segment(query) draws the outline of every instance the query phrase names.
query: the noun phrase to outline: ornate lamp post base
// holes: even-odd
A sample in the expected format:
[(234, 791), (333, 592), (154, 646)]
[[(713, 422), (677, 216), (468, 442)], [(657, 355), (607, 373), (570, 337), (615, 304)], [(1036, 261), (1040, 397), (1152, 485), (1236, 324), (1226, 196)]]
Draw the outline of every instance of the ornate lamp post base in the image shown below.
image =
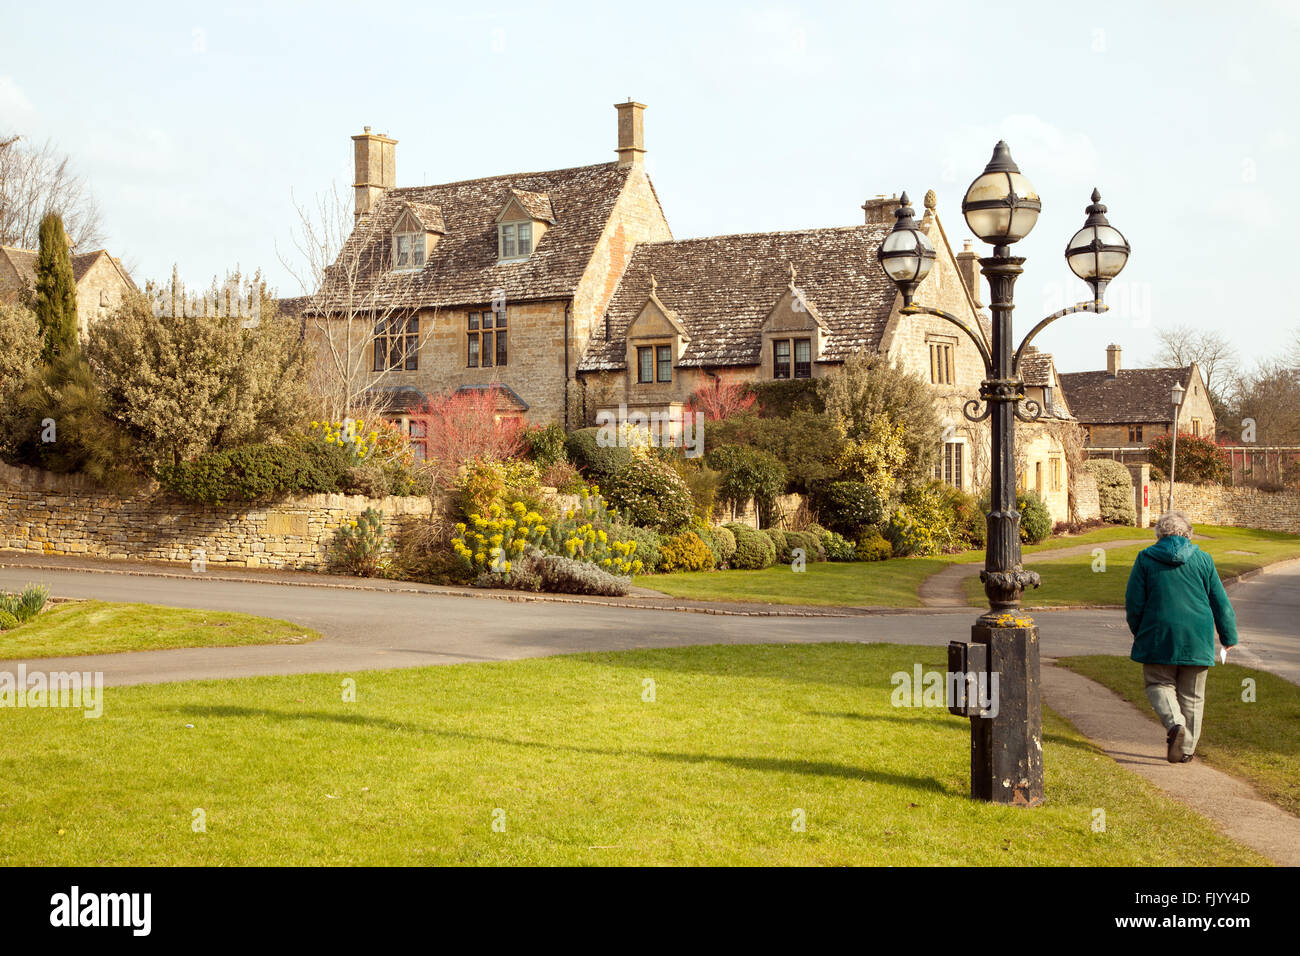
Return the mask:
[(1036, 807), (1044, 798), (1038, 629), (1032, 622), (1025, 626), (993, 626), (980, 622), (972, 626), (971, 643), (984, 646), (987, 657), (988, 699), (991, 705), (985, 714), (971, 717), (971, 798), (999, 804)]

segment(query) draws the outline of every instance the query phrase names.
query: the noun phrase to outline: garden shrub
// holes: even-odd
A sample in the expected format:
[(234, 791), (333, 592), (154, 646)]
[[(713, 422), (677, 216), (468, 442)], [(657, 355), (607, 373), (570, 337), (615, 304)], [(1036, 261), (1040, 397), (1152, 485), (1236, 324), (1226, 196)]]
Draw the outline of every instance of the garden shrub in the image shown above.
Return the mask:
[(608, 484), (619, 470), (631, 462), (634, 456), (629, 448), (616, 445), (602, 446), (598, 443), (597, 436), (600, 429), (591, 427), (576, 430), (568, 434), (565, 445), (569, 460), (582, 471), (586, 479), (601, 486)]
[(786, 484), (786, 471), (780, 461), (771, 454), (748, 446), (728, 445), (711, 450), (706, 457), (707, 465), (723, 474), (718, 491), (721, 500), (735, 509), (742, 507), (752, 498), (761, 518), (770, 518), (776, 497), (784, 492)]
[(855, 544), (837, 533), (828, 531), (823, 539), (823, 547), (827, 556), (827, 560), (834, 562), (851, 562), (857, 560)]
[(949, 505), (941, 482), (913, 486), (904, 493), (900, 504), (884, 527), (884, 533), (892, 547), (894, 554), (899, 556), (932, 555), (951, 550), (958, 545), (955, 529), (956, 516)]
[(709, 530), (712, 535), (720, 556), (719, 560), (720, 564), (725, 564), (731, 561), (736, 551), (736, 538), (731, 530), (722, 526), (712, 526)]
[(733, 568), (756, 570), (771, 566), (775, 562), (776, 556), (775, 547), (770, 536), (743, 524), (730, 523), (724, 526), (733, 533), (736, 541), (736, 550), (730, 562)]
[(536, 559), (536, 567), (542, 589), (549, 592), (611, 596), (627, 595), (631, 582), (630, 578), (617, 576), (590, 563), (556, 555), (542, 555)]
[[(1200, 436), (1180, 431), (1178, 437), (1175, 467), (1175, 480), (1192, 483), (1223, 484), (1231, 480), (1231, 468), (1227, 452), (1210, 437)], [(1157, 435), (1148, 442), (1149, 458), (1153, 475), (1158, 472), (1162, 480), (1167, 478), (1171, 454), (1171, 435)]]
[(811, 531), (786, 531), (785, 536), (792, 552), (795, 547), (803, 549), (806, 561), (823, 561), (827, 559), (821, 536)]
[(11, 612), (4, 610), (0, 610), (0, 631), (11, 630), (21, 625), (18, 619)]
[(666, 573), (681, 571), (703, 571), (712, 569), (715, 564), (714, 554), (707, 544), (693, 531), (683, 531), (662, 540), (659, 570)]
[(391, 492), (388, 477), (380, 466), (372, 463), (364, 462), (346, 469), (341, 489), (346, 493), (363, 495), (372, 498), (383, 498)]
[(1020, 535), (1022, 542), (1036, 544), (1046, 540), (1051, 533), (1053, 524), (1049, 510), (1035, 490), (1028, 490), (1018, 497), (1018, 508), (1021, 512)]
[(791, 546), (783, 530), (769, 527), (761, 530), (772, 540), (775, 553), (775, 561), (781, 563), (789, 563), (792, 559)]
[(339, 526), (330, 545), (330, 565), (334, 570), (363, 577), (372, 577), (379, 573), (383, 556), (384, 536), (382, 513), (368, 506), (356, 519)]
[(618, 533), (619, 538), (630, 542), (634, 542), (636, 546), (634, 553), (640, 560), (642, 564), (642, 570), (649, 574), (658, 570), (661, 558), (662, 539), (658, 532), (648, 528), (627, 525), (619, 528)]
[(720, 473), (695, 459), (688, 459), (678, 454), (671, 458), (670, 462), (675, 471), (682, 477), (692, 497), (694, 516), (706, 522), (711, 522), (714, 513), (722, 478)]
[(606, 488), (606, 495), (611, 505), (623, 511), (631, 523), (670, 533), (680, 528), (690, 520), (694, 506), (692, 496), (685, 482), (672, 467), (654, 457), (635, 457), (618, 471)]
[(1136, 520), (1132, 479), (1128, 469), (1119, 463), (1108, 459), (1091, 459), (1084, 462), (1084, 467), (1096, 479), (1101, 517), (1106, 521), (1113, 524), (1134, 525)]
[(695, 534), (709, 549), (712, 555), (714, 567), (720, 567), (723, 561), (722, 550), (717, 538), (713, 531), (712, 527), (696, 518), (692, 522), (688, 530)]
[(889, 559), (893, 554), (892, 545), (875, 529), (873, 529), (858, 540), (855, 550), (857, 560), (866, 562)]
[(282, 496), (339, 492), (347, 480), (347, 471), (351, 464), (348, 452), (339, 446), (313, 445), (271, 445), (259, 444), (203, 455), (190, 462), (159, 467), (158, 477), (162, 487), (188, 501), (206, 503), (268, 499)]
[(455, 535), (451, 539), (452, 550), (472, 572), (489, 571), (503, 573), (511, 571), (511, 562), (525, 553), (531, 547), (540, 547), (550, 531), (541, 513), (529, 510), (523, 502), (515, 502), (507, 509), (494, 500), (482, 514), (475, 512), (470, 514), (467, 521), (455, 525)]
[(885, 501), (869, 484), (853, 481), (839, 481), (829, 483), (821, 487), (814, 499), (819, 519), (826, 527), (849, 538), (859, 538), (870, 528), (882, 522), (887, 516), (887, 506)]
[(529, 430), (525, 434), (526, 454), (530, 460), (543, 470), (551, 466), (565, 461), (566, 453), (566, 436), (562, 427), (555, 422)]
[(575, 494), (585, 485), (579, 472), (572, 464), (567, 461), (562, 460), (553, 463), (545, 468), (541, 475), (541, 481), (544, 486), (554, 488), (561, 494)]

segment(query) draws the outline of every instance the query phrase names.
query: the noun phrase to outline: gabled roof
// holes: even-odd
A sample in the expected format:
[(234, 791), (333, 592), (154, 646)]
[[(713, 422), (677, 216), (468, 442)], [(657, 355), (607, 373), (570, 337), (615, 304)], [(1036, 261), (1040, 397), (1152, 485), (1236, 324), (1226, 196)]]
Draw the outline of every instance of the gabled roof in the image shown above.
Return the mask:
[(657, 281), (657, 297), (676, 314), (692, 338), (678, 364), (708, 367), (757, 364), (761, 347), (761, 325), (790, 285), (790, 264), (797, 268), (796, 285), (830, 331), (821, 359), (841, 360), (859, 349), (877, 349), (895, 301), (895, 288), (878, 264), (874, 252), (892, 227), (877, 224), (777, 233), (746, 234), (642, 244), (637, 247), (607, 310), (608, 339), (598, 330), (578, 368), (581, 372), (625, 367), (625, 334), (651, 292), (651, 273)]
[(470, 384), (462, 385), (455, 390), (459, 393), (468, 393), (492, 391), (496, 391), (498, 411), (511, 411), (526, 412), (530, 406), (508, 385), (499, 382), (486, 384)]
[[(423, 229), (427, 232), (434, 232), (442, 234), (446, 232), (445, 222), (440, 207), (434, 204), (414, 201), (409, 201), (403, 204), (405, 210), (409, 211)], [(394, 222), (400, 220), (401, 213), (399, 212)]]
[(1052, 376), (1053, 358), (1051, 354), (1040, 352), (1036, 346), (1030, 345), (1024, 351), (1021, 361), (1021, 376), (1026, 385), (1038, 387), (1052, 387)]
[[(358, 255), (363, 292), (373, 294), (375, 305), (406, 304), (422, 307), (471, 306), (490, 302), (501, 288), (511, 300), (534, 300), (573, 296), (631, 170), (612, 163), (546, 172), (512, 174), (441, 185), (390, 189), (357, 224), (340, 255), (344, 262)], [(547, 195), (554, 222), (528, 259), (499, 263), (496, 217), (515, 193)], [(439, 207), (446, 233), (430, 253), (422, 270), (395, 276), (389, 270), (392, 226), (404, 206), (416, 203)], [(328, 296), (317, 297), (317, 306), (329, 307)]]
[[(132, 288), (136, 288), (133, 281), (119, 262), (104, 249), (70, 256), (74, 277), (74, 282), (79, 283), (101, 256), (106, 257), (110, 263), (119, 273), (125, 283)], [(13, 266), (20, 278), (33, 288), (36, 280), (36, 266), (39, 255), (36, 251), (21, 249), (13, 247), (0, 247), (0, 252)]]
[(1174, 384), (1188, 385), (1193, 366), (1187, 367), (1122, 369), (1113, 377), (1105, 370), (1074, 373), (1062, 373), (1058, 376), (1073, 414), (1082, 424), (1115, 424), (1170, 423), (1173, 418), (1169, 392)]
[(556, 222), (551, 201), (549, 194), (512, 188), (510, 193), (527, 215), (536, 220), (540, 220), (552, 224)]

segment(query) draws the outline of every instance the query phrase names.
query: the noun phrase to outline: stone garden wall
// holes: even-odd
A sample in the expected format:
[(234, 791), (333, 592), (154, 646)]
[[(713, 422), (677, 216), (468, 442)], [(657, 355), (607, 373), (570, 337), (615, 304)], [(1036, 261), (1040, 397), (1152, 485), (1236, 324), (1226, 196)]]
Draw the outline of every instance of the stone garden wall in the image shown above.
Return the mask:
[[(1175, 482), (1174, 509), (1183, 511), (1192, 522), (1255, 528), (1300, 534), (1300, 491), (1269, 492), (1253, 488), (1212, 485), (1202, 485)], [(1151, 481), (1154, 499), (1150, 517), (1152, 522), (1159, 516), (1167, 499), (1169, 487), (1168, 481)]]
[(0, 464), (0, 550), (106, 558), (192, 562), (200, 549), (209, 564), (288, 569), (319, 569), (325, 567), (328, 548), (337, 528), (371, 506), (383, 513), (386, 537), (391, 541), (405, 526), (431, 513), (428, 498), (372, 498), (332, 494), (219, 507), (191, 504), (150, 486), (118, 494), (95, 488), (79, 476), (66, 476)]

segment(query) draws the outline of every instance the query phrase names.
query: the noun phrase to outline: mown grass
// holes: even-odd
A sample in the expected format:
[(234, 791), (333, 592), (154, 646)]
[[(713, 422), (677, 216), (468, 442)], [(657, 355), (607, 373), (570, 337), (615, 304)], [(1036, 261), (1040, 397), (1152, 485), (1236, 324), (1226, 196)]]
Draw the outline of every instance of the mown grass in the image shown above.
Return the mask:
[(48, 657), (190, 647), (225, 647), (256, 644), (298, 644), (319, 639), (320, 633), (290, 622), (238, 613), (171, 608), (144, 604), (129, 604), (87, 600), (52, 605), (26, 624), (0, 633), (0, 659)]
[[(938, 708), (893, 708), (891, 674), (945, 666), (943, 649), (828, 643), (802, 646), (717, 646), (585, 655), (396, 671), (305, 675), (107, 689), (104, 713), (97, 721), (67, 710), (0, 709), (0, 863), (55, 865), (441, 864), (1150, 865), (1256, 865), (1267, 862), (1097, 751), (1056, 715), (1044, 715), (1048, 804), (1031, 811), (972, 802), (968, 794), (968, 723)], [(1092, 832), (1093, 807), (1108, 808), (1106, 832)], [(345, 701), (346, 679), (355, 679), (355, 703)]]
[[(777, 565), (761, 571), (718, 571), (639, 576), (636, 584), (676, 597), (708, 601), (732, 601), (806, 605), (916, 607), (923, 605), (916, 591), (923, 580), (954, 563), (976, 563), (984, 561), (983, 550), (925, 558), (897, 558), (879, 562), (829, 563), (807, 563), (805, 572), (795, 573), (789, 565)], [(1124, 527), (1104, 527), (1075, 536), (1062, 536), (1025, 549), (1026, 555), (1107, 541), (1135, 539), (1144, 535), (1139, 529)], [(983, 604), (982, 590), (974, 605)]]
[[(1208, 676), (1203, 731), (1196, 752), (1206, 763), (1251, 782), (1261, 794), (1294, 814), (1300, 815), (1300, 687), (1276, 675), (1230, 663), (1213, 667)], [(1113, 656), (1062, 657), (1058, 663), (1104, 685), (1139, 707), (1145, 713), (1152, 713), (1143, 685), (1140, 664)], [(1242, 699), (1248, 695), (1246, 681), (1253, 682), (1254, 701)]]
[[(1025, 593), (1024, 603), (1035, 605), (1072, 605), (1089, 604), (1122, 605), (1129, 574), (1137, 555), (1147, 544), (1105, 548), (1105, 572), (1094, 571), (1095, 558), (1091, 553), (1063, 558), (1034, 567), (1042, 577), (1042, 587)], [(1213, 557), (1221, 577), (1226, 577), (1291, 558), (1300, 557), (1300, 536), (1266, 530), (1205, 525), (1197, 525), (1195, 543)], [(965, 582), (966, 595), (977, 605), (983, 594), (981, 582), (975, 579)], [(1141, 536), (1139, 529), (1129, 529), (1133, 537)], [(1229, 554), (1230, 551), (1247, 551), (1253, 554)], [(1150, 543), (1154, 543), (1154, 532), (1148, 531)]]

